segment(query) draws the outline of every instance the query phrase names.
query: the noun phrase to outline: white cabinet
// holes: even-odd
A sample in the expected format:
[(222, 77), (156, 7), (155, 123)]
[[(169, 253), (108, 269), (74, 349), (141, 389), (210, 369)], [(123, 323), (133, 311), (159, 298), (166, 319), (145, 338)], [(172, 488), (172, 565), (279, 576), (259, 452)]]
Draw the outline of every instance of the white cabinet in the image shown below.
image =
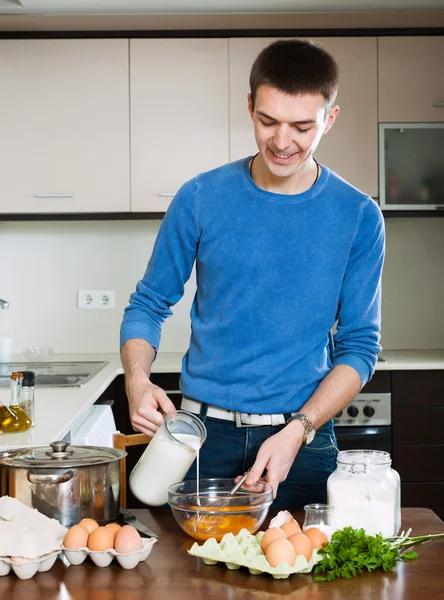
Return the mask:
[[(319, 162), (325, 164), (358, 188), (375, 198), (378, 194), (378, 159), (377, 90), (377, 42), (375, 37), (355, 38), (324, 38), (315, 40), (337, 60), (340, 70), (339, 91), (337, 102), (340, 107), (340, 112), (332, 129), (322, 138), (315, 156)], [(235, 160), (257, 151), (252, 124), (247, 108), (247, 95), (249, 91), (249, 73), (255, 58), (262, 49), (274, 40), (270, 38), (232, 38), (230, 42), (230, 160)]]
[(116, 212), (129, 211), (129, 101), (128, 78), (128, 39), (59, 40), (0, 40), (0, 213), (67, 213)]
[(199, 173), (216, 167), (228, 162), (228, 39), (131, 39), (130, 44), (131, 165), (131, 212), (165, 212), (172, 198), (182, 184)]
[(379, 122), (444, 122), (444, 36), (417, 37), (401, 36), (403, 37), (382, 37), (378, 38), (379, 86)]

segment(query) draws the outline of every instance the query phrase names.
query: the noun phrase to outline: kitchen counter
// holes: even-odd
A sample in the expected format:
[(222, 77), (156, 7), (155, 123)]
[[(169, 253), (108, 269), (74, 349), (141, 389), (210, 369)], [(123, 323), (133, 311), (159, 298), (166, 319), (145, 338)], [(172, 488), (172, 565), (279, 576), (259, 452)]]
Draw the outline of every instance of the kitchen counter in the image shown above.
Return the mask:
[[(86, 412), (107, 388), (117, 376), (123, 373), (119, 354), (99, 354), (53, 355), (53, 361), (72, 361), (76, 360), (95, 361), (107, 361), (108, 363), (103, 369), (82, 387), (36, 388), (36, 426), (25, 432), (16, 434), (0, 434), (0, 451), (9, 448), (19, 448), (29, 446), (47, 446), (49, 442), (62, 439), (84, 418)], [(386, 371), (395, 370), (444, 370), (444, 350), (432, 351), (382, 351), (382, 357), (387, 362), (377, 362), (376, 370)], [(182, 353), (159, 353), (153, 365), (153, 373), (177, 373), (181, 371)], [(9, 388), (0, 388), (0, 400), (4, 403), (9, 403)], [(15, 356), (13, 360), (23, 360), (23, 356)]]
[[(58, 559), (51, 570), (45, 573), (37, 573), (34, 578), (22, 582), (13, 573), (0, 578), (0, 598), (38, 598), (44, 596), (45, 600), (138, 600), (167, 598), (171, 600), (185, 600), (191, 597), (195, 600), (252, 600), (270, 600), (285, 597), (300, 600), (356, 600), (374, 598), (387, 598), (399, 600), (416, 600), (424, 596), (439, 600), (444, 598), (444, 589), (442, 585), (442, 565), (444, 561), (444, 539), (436, 540), (416, 547), (420, 557), (414, 561), (398, 564), (393, 571), (386, 573), (380, 570), (348, 580), (338, 580), (328, 583), (314, 583), (311, 574), (294, 575), (285, 580), (276, 580), (268, 575), (251, 575), (245, 567), (234, 571), (228, 570), (225, 565), (207, 566), (201, 560), (186, 553), (193, 542), (179, 527), (168, 509), (139, 509), (132, 512), (160, 536), (148, 558), (134, 569), (126, 570), (113, 563), (108, 567), (101, 569), (88, 560), (77, 566), (70, 566), (64, 561)], [(444, 532), (444, 524), (430, 509), (418, 508), (404, 508), (402, 512), (402, 529), (412, 527), (414, 535), (438, 533)], [(303, 510), (293, 510), (294, 516), (301, 522)]]
[[(49, 442), (62, 439), (78, 424), (82, 421), (86, 412), (96, 401), (118, 375), (123, 374), (123, 370), (119, 354), (56, 354), (52, 356), (52, 361), (104, 361), (108, 363), (93, 377), (81, 387), (67, 387), (35, 388), (35, 421), (36, 425), (25, 432), (13, 434), (0, 434), (0, 451), (9, 448), (19, 448), (29, 446), (47, 446)], [(182, 354), (165, 353), (158, 355), (153, 364), (153, 372), (180, 372), (181, 366)], [(0, 400), (5, 404), (9, 404), (9, 388), (0, 388)], [(13, 357), (14, 362), (23, 360), (22, 356), (18, 355)]]

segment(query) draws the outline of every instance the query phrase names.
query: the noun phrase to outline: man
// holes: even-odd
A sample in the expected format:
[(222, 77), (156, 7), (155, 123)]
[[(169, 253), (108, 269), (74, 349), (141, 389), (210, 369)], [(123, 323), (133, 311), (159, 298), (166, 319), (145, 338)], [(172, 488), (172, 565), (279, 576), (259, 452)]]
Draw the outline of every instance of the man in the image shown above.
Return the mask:
[[(326, 480), (335, 467), (337, 451), (331, 418), (346, 406), (372, 376), (380, 348), (380, 283), (384, 252), (384, 230), (381, 212), (375, 202), (316, 161), (313, 155), (323, 135), (331, 128), (340, 109), (334, 104), (338, 87), (338, 68), (332, 56), (312, 43), (281, 39), (260, 52), (251, 70), (248, 103), (259, 153), (193, 178), (180, 189), (164, 217), (147, 270), (125, 312), (121, 333), (121, 350), (133, 428), (152, 436), (163, 420), (159, 409), (166, 413), (175, 409), (163, 390), (149, 382), (150, 371), (160, 339), (161, 325), (183, 293), (185, 283), (196, 264), (197, 288), (191, 312), (192, 331), (189, 349), (183, 360), (181, 382), (182, 408), (200, 415), (209, 433), (200, 455), (200, 477), (234, 477), (250, 469), (247, 485), (253, 485), (262, 476), (274, 487), (276, 509), (326, 501)], [(194, 465), (187, 477), (196, 475)]]

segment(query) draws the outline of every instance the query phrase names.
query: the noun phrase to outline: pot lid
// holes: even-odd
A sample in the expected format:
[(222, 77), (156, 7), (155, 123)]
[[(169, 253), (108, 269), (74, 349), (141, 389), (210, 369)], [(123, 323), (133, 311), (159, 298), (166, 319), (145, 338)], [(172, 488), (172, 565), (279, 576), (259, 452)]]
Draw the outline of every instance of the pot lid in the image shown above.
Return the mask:
[(34, 447), (11, 450), (0, 452), (0, 465), (4, 465), (12, 467), (33, 468), (39, 467), (44, 468), (82, 467), (105, 464), (119, 460), (128, 454), (124, 451), (106, 447), (84, 446), (70, 446), (67, 442), (61, 441), (51, 442), (48, 447)]

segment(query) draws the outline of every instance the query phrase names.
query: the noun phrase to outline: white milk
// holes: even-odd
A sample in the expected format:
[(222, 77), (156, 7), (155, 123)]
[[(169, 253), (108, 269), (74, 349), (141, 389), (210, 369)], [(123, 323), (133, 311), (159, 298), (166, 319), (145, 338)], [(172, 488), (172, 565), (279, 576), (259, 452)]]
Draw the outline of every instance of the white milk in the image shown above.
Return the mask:
[(130, 475), (129, 484), (132, 493), (142, 502), (151, 506), (161, 506), (167, 502), (168, 494), (168, 487), (174, 483), (182, 481), (194, 460), (199, 449), (201, 441), (199, 437), (189, 434), (174, 434), (175, 438), (188, 446), (180, 446), (168, 440), (158, 432), (152, 439)]
[(396, 504), (395, 491), (390, 485), (385, 485), (382, 480), (376, 480), (363, 482), (344, 478), (331, 481), (329, 480), (327, 484), (328, 504), (334, 506), (334, 516), (335, 528), (340, 529), (350, 526), (356, 529), (363, 528), (367, 535), (375, 535), (380, 532), (384, 537), (392, 537), (395, 533), (395, 508)]

